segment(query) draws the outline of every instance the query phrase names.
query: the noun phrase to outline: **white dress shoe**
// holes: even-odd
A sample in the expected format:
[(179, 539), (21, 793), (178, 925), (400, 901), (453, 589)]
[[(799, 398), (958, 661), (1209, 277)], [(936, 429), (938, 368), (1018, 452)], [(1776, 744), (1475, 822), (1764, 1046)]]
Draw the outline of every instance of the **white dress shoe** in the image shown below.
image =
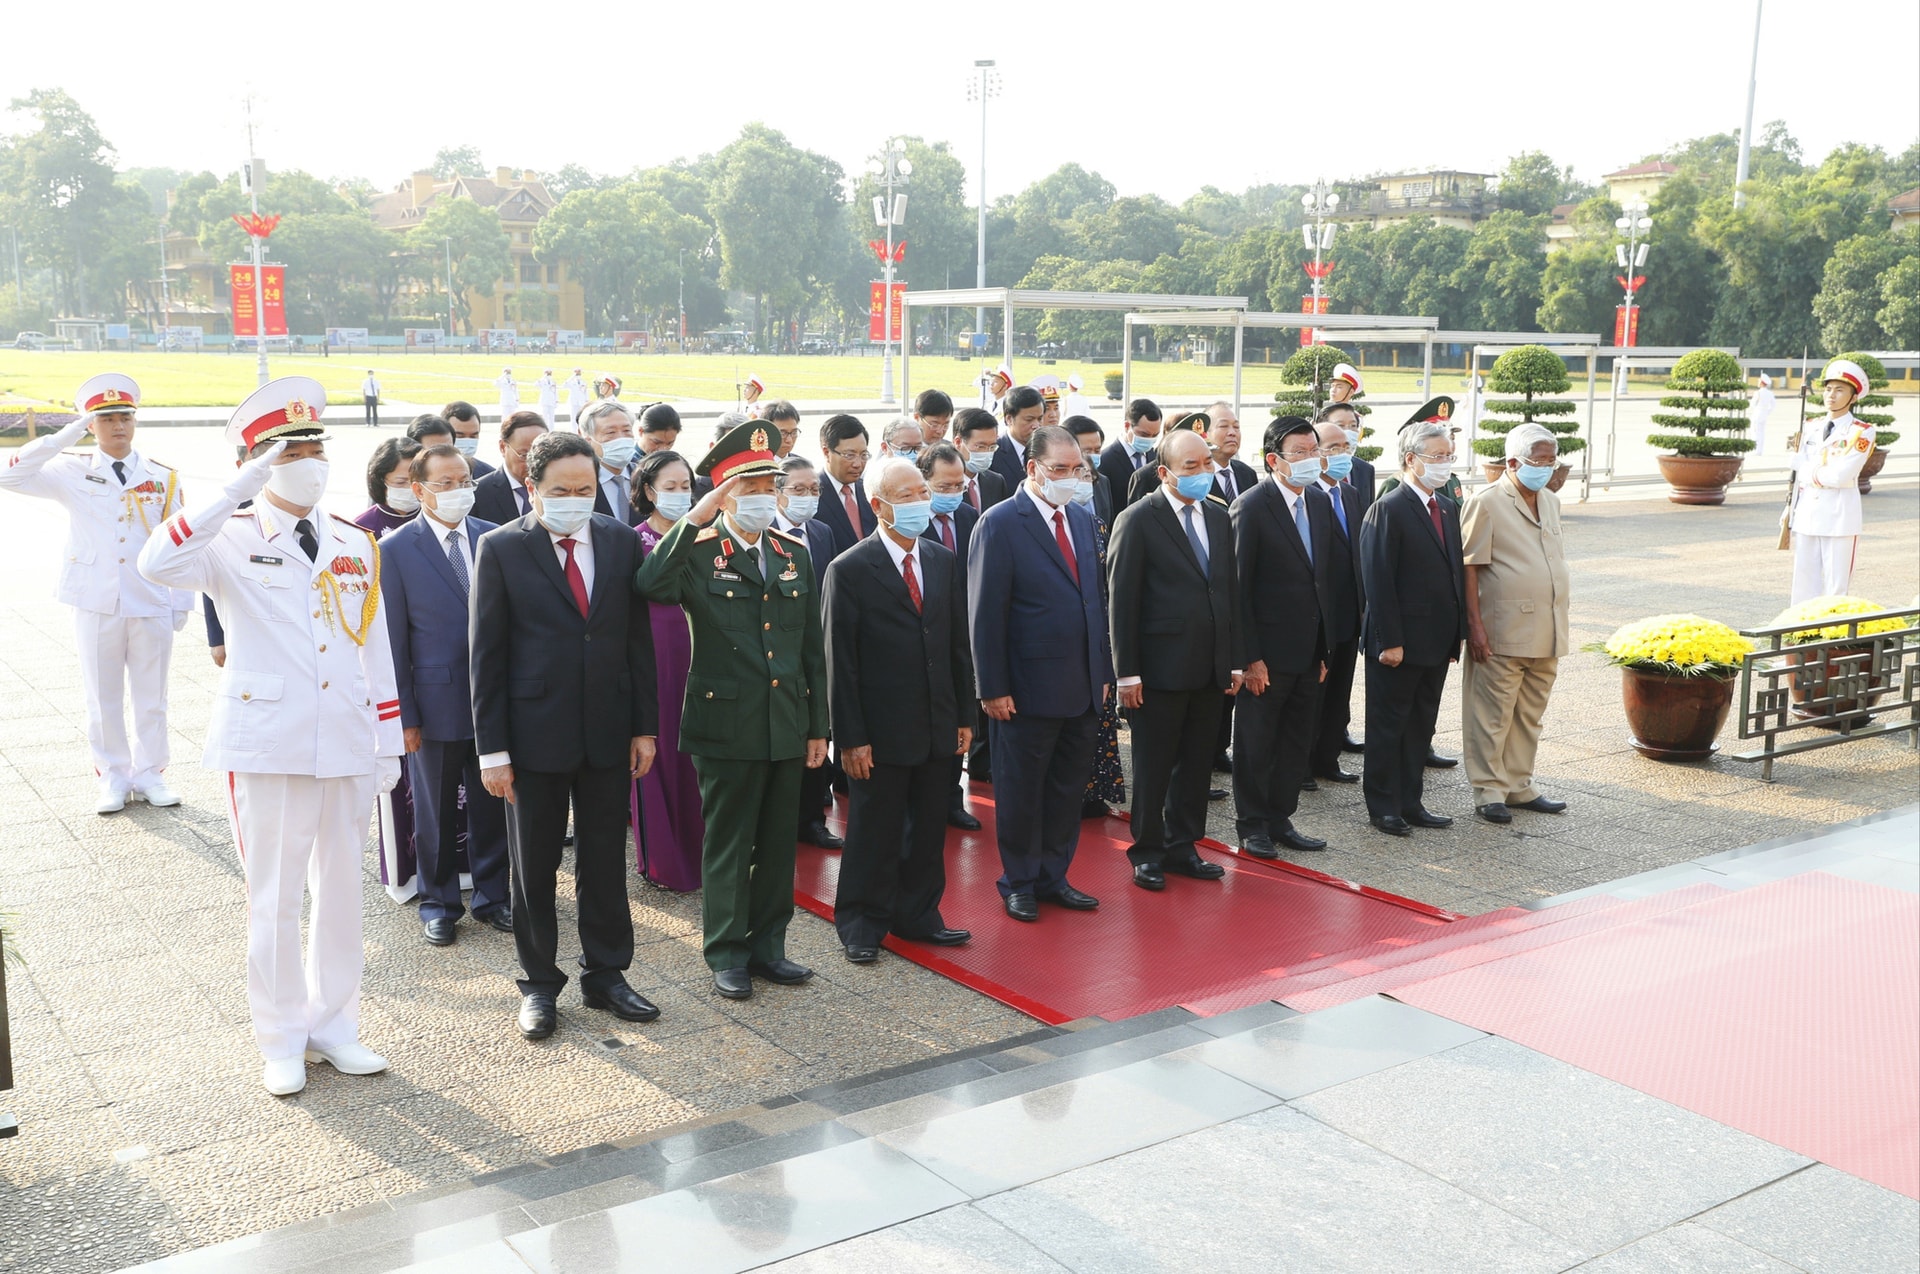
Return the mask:
[(96, 805), (96, 813), (104, 815), (120, 812), (126, 807), (127, 793), (110, 782), (103, 782), (100, 789), (100, 795)]
[(132, 795), (154, 807), (172, 807), (181, 804), (181, 798), (177, 792), (162, 781), (156, 780), (136, 790)]
[(305, 1053), (305, 1060), (314, 1063), (325, 1061), (343, 1074), (368, 1075), (385, 1071), (388, 1066), (387, 1060), (356, 1042), (324, 1048), (309, 1047)]
[(295, 1094), (306, 1086), (306, 1071), (304, 1061), (299, 1057), (268, 1060), (263, 1067), (263, 1084), (270, 1093), (277, 1096)]

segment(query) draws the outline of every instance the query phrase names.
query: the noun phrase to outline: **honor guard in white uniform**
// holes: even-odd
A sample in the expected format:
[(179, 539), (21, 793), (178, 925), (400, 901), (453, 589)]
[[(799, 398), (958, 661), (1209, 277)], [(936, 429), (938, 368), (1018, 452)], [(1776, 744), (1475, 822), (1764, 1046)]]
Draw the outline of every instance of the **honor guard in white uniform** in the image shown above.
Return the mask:
[[(327, 486), (322, 386), (306, 377), (287, 377), (261, 387), (233, 414), (226, 436), (249, 457), (219, 497), (178, 514), (154, 531), (139, 556), (140, 571), (155, 582), (211, 595), (226, 626), (227, 655), (210, 723), (204, 765), (227, 774), (233, 832), (248, 888), (248, 992), (255, 1039), (265, 1061), (264, 1084), (274, 1094), (296, 1093), (305, 1083), (304, 1061), (327, 1061), (342, 1073), (371, 1074), (387, 1064), (357, 1041), (362, 956), (361, 862), (374, 798), (398, 778), (403, 734), (382, 598), (380, 553), (374, 535), (320, 507)], [(310, 943), (303, 963), (300, 939), (303, 884), (311, 891)]]
[(575, 368), (570, 379), (563, 385), (567, 393), (569, 422), (577, 430), (579, 418), (589, 402), (590, 389), (581, 368)]
[(1805, 422), (1793, 464), (1796, 474), (1794, 498), (1788, 512), (1793, 554), (1792, 605), (1817, 597), (1846, 594), (1850, 588), (1858, 537), (1862, 527), (1862, 501), (1857, 481), (1875, 446), (1876, 428), (1854, 417), (1850, 409), (1871, 384), (1864, 370), (1854, 362), (1837, 358), (1824, 370), (1822, 387), (1828, 417)]
[[(150, 531), (183, 506), (177, 472), (133, 449), (139, 389), (130, 377), (109, 373), (90, 378), (76, 392), (77, 419), (53, 436), (27, 442), (0, 475), (0, 488), (58, 501), (69, 513), (69, 537), (57, 597), (75, 609), (77, 646), (87, 700), (88, 740), (100, 789), (96, 810), (103, 815), (121, 811), (130, 797), (157, 806), (176, 806), (181, 799), (161, 778), (169, 760), (167, 685), (173, 637), (195, 605), (193, 594), (150, 583), (137, 571), (136, 558)], [(92, 452), (66, 450), (92, 429), (98, 445)], [(131, 697), (135, 733), (130, 747), (122, 701)]]
[(742, 386), (742, 398), (748, 419), (758, 419), (760, 415), (759, 403), (765, 392), (764, 383), (757, 374), (750, 374)]
[(554, 427), (558, 408), (560, 386), (554, 379), (552, 369), (546, 369), (536, 385), (540, 413), (550, 430)]
[(1013, 385), (1013, 375), (1010, 362), (1004, 360), (999, 366), (981, 377), (980, 382), (982, 395), (980, 405), (982, 409), (999, 414), (999, 403)]
[(494, 383), (497, 387), (500, 416), (502, 422), (520, 408), (520, 390), (511, 368), (507, 367)]
[(1338, 363), (1331, 373), (1329, 382), (1328, 405), (1349, 401), (1356, 395), (1363, 391), (1363, 380), (1357, 369), (1346, 363)]

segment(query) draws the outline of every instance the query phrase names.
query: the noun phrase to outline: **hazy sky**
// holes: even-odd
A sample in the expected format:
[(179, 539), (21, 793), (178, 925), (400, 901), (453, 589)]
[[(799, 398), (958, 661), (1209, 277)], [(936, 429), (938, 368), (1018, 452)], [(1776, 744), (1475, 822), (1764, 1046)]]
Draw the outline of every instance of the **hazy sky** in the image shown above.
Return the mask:
[[(979, 163), (980, 110), (966, 95), (975, 58), (997, 59), (1003, 87), (988, 109), (988, 196), (1014, 191), (1071, 159), (1103, 174), (1124, 193), (1156, 193), (1177, 203), (1205, 183), (1225, 188), (1431, 166), (1493, 172), (1519, 151), (1541, 148), (1588, 180), (1690, 136), (1740, 127), (1752, 40), (1754, 0), (1599, 5), (1508, 0), (1383, 0), (1305, 5), (1289, 1), (1053, 6), (997, 0), (893, 7), (751, 2), (520, 6), (495, 23), (492, 4), (268, 4), (221, 8), (95, 0), (80, 10), (25, 1), (9, 5), (0, 101), (42, 86), (67, 88), (98, 121), (126, 166), (234, 169), (246, 150), (241, 97), (256, 94), (260, 152), (270, 165), (394, 186), (442, 145), (477, 145), (488, 164), (551, 170), (573, 161), (611, 173), (717, 149), (756, 119), (856, 171), (890, 132), (950, 141), (973, 176)], [(1845, 139), (1901, 150), (1920, 136), (1920, 7), (1911, 0), (1766, 0), (1754, 128), (1784, 118), (1813, 159)], [(90, 45), (77, 24), (107, 37)]]

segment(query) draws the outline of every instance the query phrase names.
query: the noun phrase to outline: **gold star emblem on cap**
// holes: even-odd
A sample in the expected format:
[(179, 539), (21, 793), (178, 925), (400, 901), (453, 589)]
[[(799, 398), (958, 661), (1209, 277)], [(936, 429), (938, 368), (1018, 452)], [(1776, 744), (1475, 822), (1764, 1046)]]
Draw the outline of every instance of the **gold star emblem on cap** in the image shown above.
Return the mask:
[(313, 416), (308, 406), (303, 400), (297, 398), (289, 401), (286, 408), (287, 421), (291, 424), (309, 424), (313, 422)]
[(758, 429), (753, 432), (750, 441), (750, 448), (755, 451), (763, 451), (768, 450), (768, 437), (764, 429)]

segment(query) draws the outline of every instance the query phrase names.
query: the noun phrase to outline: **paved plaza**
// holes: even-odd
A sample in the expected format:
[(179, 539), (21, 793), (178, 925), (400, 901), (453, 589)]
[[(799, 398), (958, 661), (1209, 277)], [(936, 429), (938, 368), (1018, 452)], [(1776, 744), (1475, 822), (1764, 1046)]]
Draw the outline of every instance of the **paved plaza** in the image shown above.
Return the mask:
[[(808, 988), (767, 987), (746, 1004), (716, 999), (699, 952), (699, 900), (634, 883), (635, 987), (665, 1010), (658, 1023), (633, 1027), (562, 996), (560, 1033), (537, 1046), (518, 1038), (512, 938), (468, 923), (451, 949), (424, 946), (414, 911), (385, 895), (367, 858), (364, 1041), (393, 1061), (387, 1075), (355, 1080), (315, 1066), (303, 1094), (279, 1100), (261, 1091), (244, 996), (244, 893), (219, 778), (197, 764), (216, 680), (197, 616), (179, 638), (172, 672), (173, 781), (183, 807), (96, 816), (69, 611), (50, 600), (61, 534), (39, 501), (0, 500), (0, 532), (10, 544), (0, 618), (0, 907), (18, 911), (24, 964), (7, 972), (17, 1089), (0, 1097), (22, 1131), (0, 1145), (0, 1270), (104, 1271), (412, 1195), (675, 1130), (692, 1145), (752, 1107), (755, 1136), (778, 1134), (787, 1096), (966, 1051), (1020, 1049), (1035, 1020), (890, 954), (867, 968), (845, 964), (830, 925), (797, 915), (790, 953), (820, 970)], [(1168, 1083), (1194, 1096), (1189, 1122), (1141, 1113), (1142, 1139), (994, 1194), (989, 1162), (972, 1190), (944, 1171), (916, 1177), (884, 1138), (820, 1146), (817, 1164), (743, 1165), (790, 1182), (900, 1181), (913, 1197), (896, 1230), (796, 1259), (793, 1269), (1141, 1269), (1236, 1265), (1237, 1218), (1256, 1214), (1265, 1191), (1306, 1192), (1264, 1229), (1279, 1268), (1336, 1268), (1300, 1235), (1367, 1221), (1384, 1268), (1564, 1268), (1606, 1251), (1591, 1269), (1887, 1270), (1886, 1252), (1913, 1254), (1911, 1202), (1518, 1046), (1472, 1030), (1454, 1039), (1424, 1016), (1403, 1034), (1433, 1041), (1399, 1068), (1289, 1103), (1191, 1060), (1147, 1061), (1074, 1106), (1078, 1116), (1131, 1109)], [(1297, 824), (1333, 847), (1301, 859), (1312, 868), (1472, 916), (1903, 807), (1920, 799), (1920, 761), (1904, 741), (1873, 740), (1785, 759), (1768, 785), (1750, 763), (1659, 766), (1627, 747), (1617, 673), (1589, 654), (1563, 660), (1540, 759), (1541, 790), (1571, 803), (1566, 817), (1523, 815), (1502, 829), (1474, 820), (1461, 771), (1431, 774), (1428, 806), (1459, 821), (1403, 841), (1370, 830), (1355, 786), (1306, 795)], [(1722, 509), (1687, 509), (1653, 498), (1565, 506), (1576, 646), (1640, 616), (1685, 609), (1741, 626), (1761, 625), (1785, 604), (1791, 559), (1774, 548), (1779, 488), (1741, 485)], [(1620, 1129), (1658, 1131), (1661, 1162), (1527, 1186), (1510, 1163), (1425, 1163), (1406, 1138), (1429, 1139), (1439, 1159), (1527, 1118), (1547, 1119), (1567, 1092)], [(1875, 485), (1852, 591), (1891, 606), (1920, 595), (1920, 486), (1902, 479)], [(762, 1260), (805, 1250), (764, 1212), (786, 1196), (753, 1174), (719, 1191), (708, 1211), (648, 1214), (670, 1233), (745, 1217), (735, 1234), (779, 1230)], [(1907, 1247), (1823, 1248), (1817, 1234), (1776, 1232), (1825, 1210), (1866, 1218)], [(1182, 1184), (1157, 1199), (1159, 1239), (1113, 1211), (1116, 1184), (1145, 1172)], [(1056, 1249), (1028, 1242), (1045, 1207), (1072, 1213)], [(1458, 677), (1451, 679), (1436, 747), (1458, 754)], [(1433, 1237), (1430, 1264), (1392, 1245), (1410, 1221)], [(354, 513), (355, 465), (339, 462), (331, 502)], [(1213, 1232), (1218, 1248), (1173, 1253), (1168, 1233)], [(492, 1249), (450, 1269), (525, 1269)], [(189, 479), (213, 476), (218, 448), (199, 441)], [(1213, 806), (1212, 835), (1231, 841), (1231, 803)], [(1367, 1206), (1372, 1191), (1415, 1210), (1399, 1218)], [(1482, 1202), (1505, 1191), (1529, 1196), (1503, 1209)]]

